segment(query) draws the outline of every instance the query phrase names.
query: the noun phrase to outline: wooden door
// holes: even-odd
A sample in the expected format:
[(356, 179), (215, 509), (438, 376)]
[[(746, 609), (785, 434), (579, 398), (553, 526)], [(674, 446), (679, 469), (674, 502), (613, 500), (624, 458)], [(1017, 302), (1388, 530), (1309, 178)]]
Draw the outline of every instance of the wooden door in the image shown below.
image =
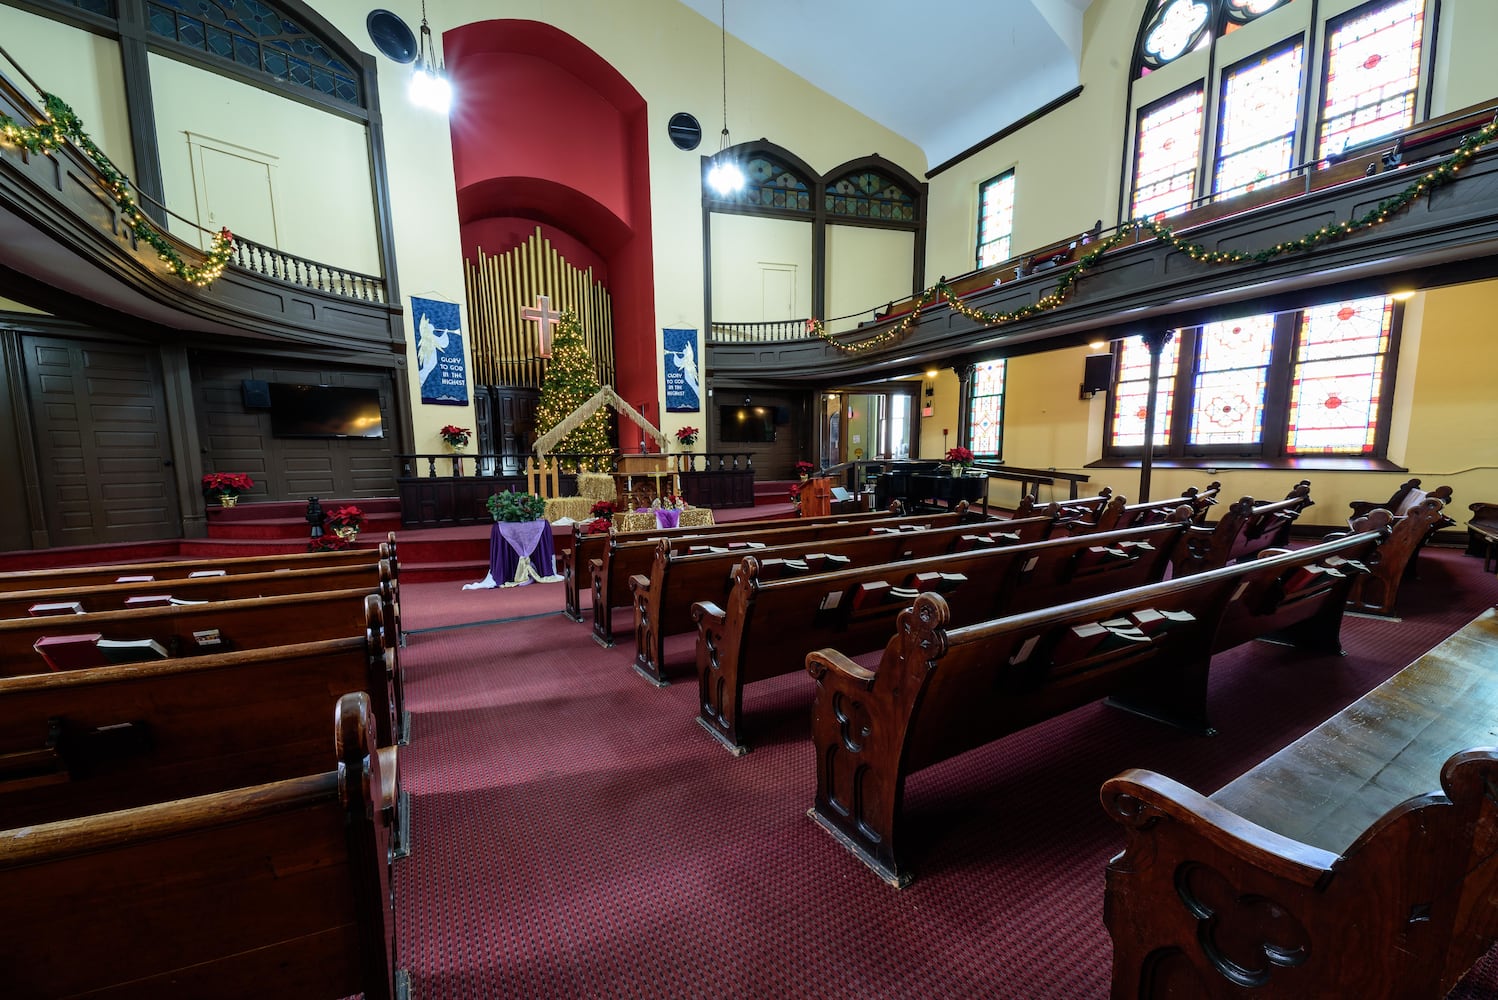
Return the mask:
[(45, 518), (51, 546), (99, 544), (181, 537), (182, 526), (176, 496), (162, 379), (156, 359), (150, 348), (28, 335), (22, 338), (29, 393), (29, 406), (35, 429)]

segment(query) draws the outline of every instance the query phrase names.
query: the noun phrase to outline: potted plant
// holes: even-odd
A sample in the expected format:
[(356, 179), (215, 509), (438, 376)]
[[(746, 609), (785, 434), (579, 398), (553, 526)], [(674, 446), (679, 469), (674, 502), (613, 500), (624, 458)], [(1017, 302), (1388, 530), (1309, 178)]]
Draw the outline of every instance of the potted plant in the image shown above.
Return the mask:
[(325, 533), (310, 540), (308, 546), (308, 551), (318, 552), (323, 551), (339, 551), (348, 548), (350, 544), (350, 540), (341, 535), (333, 533)]
[(339, 508), (327, 517), (327, 524), (332, 534), (343, 539), (348, 543), (352, 543), (356, 538), (364, 518), (361, 508), (352, 505)]
[(794, 470), (799, 479), (804, 481), (808, 479), (815, 466), (809, 461), (802, 460), (796, 462), (794, 466)]
[(800, 516), (801, 504), (801, 493), (805, 484), (803, 477), (803, 481), (793, 483), (789, 488), (788, 494), (791, 502), (794, 504), (797, 516)]
[(598, 500), (592, 506), (590, 513), (591, 518), (602, 521), (606, 524), (611, 523), (614, 516), (617, 511), (617, 504), (611, 500)]
[(947, 450), (946, 459), (951, 465), (953, 477), (959, 477), (964, 475), (968, 466), (973, 462), (974, 457), (972, 452), (967, 448), (958, 446)]
[(439, 434), (447, 446), (454, 451), (461, 451), (469, 442), (471, 438), (471, 430), (450, 424), (439, 429)]
[(235, 506), (241, 494), (253, 488), (254, 482), (247, 473), (227, 473), (215, 472), (205, 474), (202, 478), (202, 486), (205, 492), (216, 493), (220, 504), (226, 508)]
[(506, 492), (489, 495), (486, 505), (493, 519), (498, 522), (521, 522), (539, 520), (545, 515), (545, 501), (540, 495), (529, 493)]
[(699, 429), (688, 425), (677, 429), (675, 433), (677, 441), (684, 447), (689, 447), (694, 445), (699, 433)]

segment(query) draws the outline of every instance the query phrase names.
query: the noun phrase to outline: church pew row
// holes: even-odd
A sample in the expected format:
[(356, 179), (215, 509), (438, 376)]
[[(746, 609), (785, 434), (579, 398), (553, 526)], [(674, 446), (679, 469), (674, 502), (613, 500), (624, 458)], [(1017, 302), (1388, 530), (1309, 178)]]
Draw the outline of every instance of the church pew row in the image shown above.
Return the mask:
[(923, 594), (901, 614), (876, 670), (869, 670), (830, 647), (808, 655), (805, 667), (817, 682), (812, 722), (817, 778), (812, 817), (891, 885), (904, 885), (913, 877), (901, 848), (905, 779), (917, 771), (1103, 697), (1121, 707), (1203, 733), (1211, 733), (1205, 700), (1211, 654), (1256, 637), (1277, 633), (1303, 647), (1336, 649), (1349, 584), (1388, 529), (1383, 528), (1237, 565), (1068, 604), (954, 628), (948, 605), (940, 594)]
[(1187, 535), (1173, 569), (1174, 575), (1184, 575), (1218, 568), (1255, 557), (1266, 549), (1282, 547), (1288, 543), (1292, 525), (1303, 512), (1315, 504), (1310, 498), (1310, 483), (1302, 479), (1282, 501), (1259, 503), (1246, 496), (1230, 506), (1217, 523), (1200, 526)]
[(392, 746), (389, 682), (393, 652), (377, 645), (378, 606), (370, 606), (371, 628), (361, 635), (226, 653), (0, 679), (0, 797), (6, 826), (31, 825), (289, 778), (315, 771), (327, 758), (327, 718), (341, 695), (350, 690), (369, 691), (376, 740)]
[(833, 644), (847, 656), (880, 650), (892, 634), (897, 613), (910, 606), (915, 593), (928, 589), (942, 594), (954, 623), (969, 623), (1160, 581), (1169, 566), (1171, 554), (1189, 523), (1190, 508), (1181, 507), (1175, 522), (1115, 532), (1074, 536), (781, 579), (767, 579), (758, 554), (744, 558), (724, 607), (703, 600), (693, 608), (697, 623), (698, 723), (736, 755), (746, 753), (743, 701), (745, 684), (800, 671), (809, 653)]
[(733, 535), (748, 530), (770, 529), (795, 525), (835, 523), (885, 518), (893, 515), (884, 511), (862, 512), (851, 514), (752, 522), (734, 522), (704, 526), (670, 528), (639, 532), (606, 532), (590, 534), (582, 532), (582, 522), (574, 523), (570, 547), (558, 551), (557, 560), (560, 574), (564, 577), (564, 614), (575, 622), (582, 622), (582, 596), (592, 592), (591, 560), (603, 558), (604, 551), (612, 541), (620, 542), (689, 536)]
[(1374, 690), (1209, 797), (1150, 770), (1129, 770), (1103, 784), (1103, 809), (1124, 828), (1125, 848), (1107, 866), (1104, 918), (1113, 941), (1113, 998), (1132, 1000), (1187, 996), (1204, 998), (1443, 997), (1498, 938), (1498, 877), (1493, 832), (1498, 826), (1498, 751), (1490, 746), (1498, 695), (1498, 612), (1488, 611)]
[(392, 748), (377, 746), (365, 697), (348, 693), (334, 710), (334, 768), (256, 786), (0, 832), (0, 918), (7, 928), (0, 949), (6, 996), (25, 999), (83, 995), (172, 1000), (207, 997), (337, 998), (361, 993), (369, 1000), (406, 997), (406, 976), (394, 966), (398, 954), (389, 867)]
[[(747, 530), (727, 535), (711, 536), (745, 548), (783, 544), (794, 542), (870, 535), (876, 527), (940, 527), (988, 519), (970, 512), (964, 500), (952, 512), (898, 517), (862, 518), (801, 525), (793, 522), (775, 529)], [(611, 619), (613, 609), (633, 605), (628, 582), (631, 577), (648, 572), (653, 561), (657, 543), (653, 538), (624, 542), (611, 541), (604, 550), (603, 557), (592, 561), (593, 591), (593, 631), (595, 640), (607, 648), (615, 642)], [(685, 550), (702, 543), (687, 534), (669, 540), (673, 550)], [(724, 542), (708, 542), (720, 546)]]
[[(1055, 522), (1048, 516), (929, 528), (912, 531), (872, 528), (875, 534), (847, 538), (813, 540), (753, 549), (763, 578), (782, 572), (808, 572), (799, 564), (808, 562), (817, 567), (810, 572), (848, 569), (921, 558), (973, 548), (1041, 540), (1048, 536)], [(658, 687), (669, 683), (662, 664), (665, 636), (696, 631), (692, 608), (697, 601), (723, 602), (733, 581), (733, 573), (744, 557), (743, 549), (727, 549), (703, 553), (672, 551), (670, 544), (658, 544), (648, 576), (637, 574), (629, 579), (635, 605), (635, 670)]]
[(188, 579), (193, 573), (222, 572), (227, 575), (270, 572), (285, 569), (301, 569), (377, 562), (382, 559), (388, 560), (397, 576), (399, 570), (394, 532), (390, 532), (377, 547), (353, 548), (330, 552), (306, 552), (238, 557), (222, 557), (66, 567), (0, 573), (0, 592), (99, 586), (114, 583), (122, 576), (152, 576), (157, 581)]
[(1095, 523), (1103, 510), (1113, 498), (1112, 488), (1104, 487), (1094, 496), (1052, 501), (1047, 504), (1041, 504), (1033, 493), (1024, 495), (1012, 515), (1016, 518), (1025, 518), (1048, 512), (1061, 523), (1078, 519)]
[[(1380, 546), (1369, 567), (1370, 572), (1357, 580), (1349, 596), (1349, 610), (1370, 615), (1392, 616), (1401, 583), (1413, 578), (1418, 554), (1429, 539), (1438, 531), (1455, 522), (1444, 513), (1444, 503), (1433, 494), (1393, 518), (1390, 538)], [(1347, 532), (1335, 532), (1326, 537), (1331, 538), (1339, 537)]]
[(1067, 520), (1067, 529), (1073, 531), (1108, 531), (1170, 521), (1178, 507), (1185, 505), (1192, 509), (1192, 522), (1203, 525), (1211, 508), (1215, 505), (1222, 486), (1215, 480), (1202, 490), (1190, 486), (1181, 496), (1129, 504), (1124, 496), (1114, 496), (1103, 508), (1094, 522), (1083, 519)]
[[(395, 574), (393, 565), (386, 559), (376, 561), (348, 562), (340, 565), (171, 580), (125, 583), (81, 584), (60, 588), (0, 592), (0, 619), (22, 618), (43, 613), (37, 609), (52, 606), (59, 609), (75, 604), (77, 613), (127, 609), (132, 599), (161, 598), (160, 605), (170, 598), (179, 601), (215, 601), (354, 588), (377, 588), (381, 582), (394, 586)], [(58, 610), (51, 613), (73, 613)]]

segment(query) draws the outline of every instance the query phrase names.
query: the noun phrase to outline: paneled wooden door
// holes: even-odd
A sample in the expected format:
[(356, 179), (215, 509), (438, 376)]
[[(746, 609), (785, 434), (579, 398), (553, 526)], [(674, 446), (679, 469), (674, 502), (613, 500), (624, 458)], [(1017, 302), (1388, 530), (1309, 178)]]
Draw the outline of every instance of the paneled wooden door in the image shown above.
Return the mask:
[(54, 546), (95, 544), (181, 537), (182, 527), (176, 492), (162, 379), (156, 357), (149, 348), (27, 335), (22, 338), (29, 394), (29, 407), (36, 434), (40, 483), (50, 544)]

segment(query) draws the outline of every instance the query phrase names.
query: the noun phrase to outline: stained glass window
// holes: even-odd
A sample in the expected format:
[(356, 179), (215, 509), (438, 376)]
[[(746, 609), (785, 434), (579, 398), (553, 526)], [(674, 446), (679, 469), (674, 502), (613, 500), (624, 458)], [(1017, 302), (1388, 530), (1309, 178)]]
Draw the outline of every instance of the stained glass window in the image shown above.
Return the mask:
[[(1110, 443), (1113, 447), (1138, 448), (1143, 447), (1149, 393), (1150, 351), (1142, 338), (1130, 338), (1120, 343), (1116, 364), (1117, 376), (1113, 397)], [(1156, 421), (1154, 429), (1154, 443), (1156, 447), (1169, 444), (1174, 398), (1174, 376), (1179, 362), (1180, 338), (1175, 335), (1162, 349), (1160, 363), (1160, 378), (1156, 394)]]
[(1274, 341), (1274, 315), (1268, 314), (1210, 324), (1202, 327), (1197, 338), (1197, 366), (1194, 380), (1189, 441), (1193, 445), (1233, 445), (1256, 444), (1262, 440), (1267, 380)]
[(971, 384), (970, 433), (969, 449), (977, 456), (999, 458), (1002, 453), (1002, 425), (1006, 362), (999, 360), (976, 364)]
[(1245, 23), (1267, 12), (1290, 2), (1290, 0), (1227, 0), (1226, 7), (1226, 12), (1230, 22)]
[(1237, 194), (1251, 191), (1258, 182), (1289, 170), (1294, 161), (1302, 66), (1302, 46), (1298, 45), (1229, 71), (1224, 78), (1219, 119), (1219, 148), (1213, 188), (1217, 194)]
[(874, 172), (867, 171), (842, 177), (828, 186), (824, 197), (826, 210), (829, 214), (909, 222), (915, 219), (915, 202), (910, 193), (892, 179)]
[(1398, 131), (1413, 124), (1419, 76), (1424, 19), (1424, 0), (1396, 0), (1340, 23), (1329, 34), (1327, 44), (1325, 94), (1317, 156), (1324, 156)]
[(1140, 114), (1135, 141), (1134, 189), (1131, 201), (1130, 218), (1161, 219), (1184, 210), (1194, 198), (1203, 118), (1203, 90), (1198, 86), (1146, 109)]
[(146, 4), (147, 24), (152, 33), (251, 70), (262, 71), (284, 83), (305, 88), (353, 105), (362, 104), (357, 70), (336, 56), (319, 40), (291, 19), (258, 0), (153, 0)]
[(1205, 0), (1164, 0), (1157, 10), (1144, 34), (1143, 45), (1143, 59), (1148, 67), (1159, 67), (1177, 58), (1208, 37), (1207, 32), (1211, 18), (1211, 5)]
[(985, 182), (981, 185), (978, 227), (977, 267), (981, 269), (1009, 259), (1013, 224), (1015, 188), (1015, 172), (1010, 170)]
[(1291, 389), (1286, 451), (1290, 454), (1322, 453), (1369, 454), (1374, 451), (1386, 361), (1391, 340), (1393, 300), (1374, 298), (1337, 303), (1305, 310), (1299, 328)]
[(743, 204), (760, 208), (781, 209), (799, 213), (812, 213), (812, 184), (788, 165), (765, 153), (757, 153), (750, 157), (746, 166), (746, 184), (736, 192), (721, 196), (710, 188), (705, 189), (716, 200)]

